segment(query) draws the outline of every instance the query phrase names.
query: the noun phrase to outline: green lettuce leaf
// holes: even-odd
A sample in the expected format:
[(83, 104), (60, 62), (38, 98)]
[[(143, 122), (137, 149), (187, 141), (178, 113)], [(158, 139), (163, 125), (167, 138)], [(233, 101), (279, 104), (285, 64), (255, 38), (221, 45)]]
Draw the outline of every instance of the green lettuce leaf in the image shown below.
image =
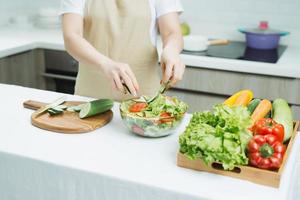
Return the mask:
[(247, 144), (253, 135), (247, 130), (251, 123), (250, 115), (245, 107), (231, 107), (221, 104), (213, 107), (213, 111), (198, 112), (194, 113), (184, 133), (179, 136), (180, 151), (191, 159), (201, 159), (208, 164), (214, 162), (222, 163), (224, 169), (231, 170), (237, 165), (248, 165), (248, 159), (245, 152)]

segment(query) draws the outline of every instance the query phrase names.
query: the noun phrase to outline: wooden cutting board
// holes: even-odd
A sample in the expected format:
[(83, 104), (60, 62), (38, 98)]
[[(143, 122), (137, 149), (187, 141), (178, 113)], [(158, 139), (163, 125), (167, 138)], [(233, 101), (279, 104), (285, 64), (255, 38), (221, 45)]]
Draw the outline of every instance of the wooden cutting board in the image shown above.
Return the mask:
[[(31, 109), (38, 110), (31, 115), (31, 122), (34, 126), (51, 131), (62, 133), (74, 134), (83, 133), (89, 132), (104, 126), (111, 121), (114, 113), (110, 110), (104, 113), (91, 117), (83, 119), (79, 119), (79, 114), (75, 112), (65, 111), (62, 115), (51, 116), (46, 112), (36, 117), (37, 111), (48, 104), (31, 100), (30, 100), (23, 102), (23, 107)], [(76, 106), (85, 102), (72, 101), (68, 101), (63, 104), (69, 106)]]

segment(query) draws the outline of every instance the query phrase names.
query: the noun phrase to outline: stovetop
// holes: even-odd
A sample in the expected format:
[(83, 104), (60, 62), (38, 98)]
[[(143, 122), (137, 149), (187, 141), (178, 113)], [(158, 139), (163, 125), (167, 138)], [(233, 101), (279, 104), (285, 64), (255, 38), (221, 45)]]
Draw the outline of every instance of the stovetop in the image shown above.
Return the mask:
[(277, 63), (277, 62), (284, 52), (286, 50), (287, 46), (283, 45), (279, 45), (277, 49), (265, 50), (255, 49), (247, 47), (245, 42), (233, 41), (232, 41), (227, 45), (214, 45), (208, 47), (207, 51), (198, 52), (194, 52), (183, 50), (182, 54), (201, 56), (206, 56), (210, 57), (223, 58), (240, 60), (244, 60), (260, 62), (271, 63)]

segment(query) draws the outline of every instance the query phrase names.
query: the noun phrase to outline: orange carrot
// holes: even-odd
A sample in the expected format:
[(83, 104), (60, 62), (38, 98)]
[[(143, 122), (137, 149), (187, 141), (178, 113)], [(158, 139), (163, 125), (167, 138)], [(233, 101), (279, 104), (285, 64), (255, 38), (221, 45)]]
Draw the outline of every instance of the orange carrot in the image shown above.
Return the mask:
[(272, 105), (270, 101), (266, 99), (263, 99), (258, 105), (255, 109), (251, 116), (252, 122), (253, 124), (260, 119), (264, 118), (272, 108)]
[(244, 92), (243, 90), (237, 98), (233, 105), (234, 106), (247, 106), (252, 99), (253, 97), (254, 96), (250, 94), (249, 91), (245, 90)]

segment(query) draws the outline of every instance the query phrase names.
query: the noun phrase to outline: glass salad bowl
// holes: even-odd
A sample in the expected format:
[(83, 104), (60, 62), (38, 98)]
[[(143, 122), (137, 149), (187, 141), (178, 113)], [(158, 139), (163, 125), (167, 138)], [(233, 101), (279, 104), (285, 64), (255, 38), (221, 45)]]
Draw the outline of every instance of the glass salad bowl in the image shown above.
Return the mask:
[(175, 97), (170, 97), (163, 95), (161, 95), (152, 102), (147, 101), (147, 97), (143, 96), (136, 99), (132, 99), (124, 101), (120, 104), (120, 113), (123, 121), (125, 125), (131, 132), (140, 136), (149, 137), (161, 137), (169, 135), (175, 132), (177, 128), (181, 123), (184, 116), (188, 108), (187, 104), (179, 100)]

